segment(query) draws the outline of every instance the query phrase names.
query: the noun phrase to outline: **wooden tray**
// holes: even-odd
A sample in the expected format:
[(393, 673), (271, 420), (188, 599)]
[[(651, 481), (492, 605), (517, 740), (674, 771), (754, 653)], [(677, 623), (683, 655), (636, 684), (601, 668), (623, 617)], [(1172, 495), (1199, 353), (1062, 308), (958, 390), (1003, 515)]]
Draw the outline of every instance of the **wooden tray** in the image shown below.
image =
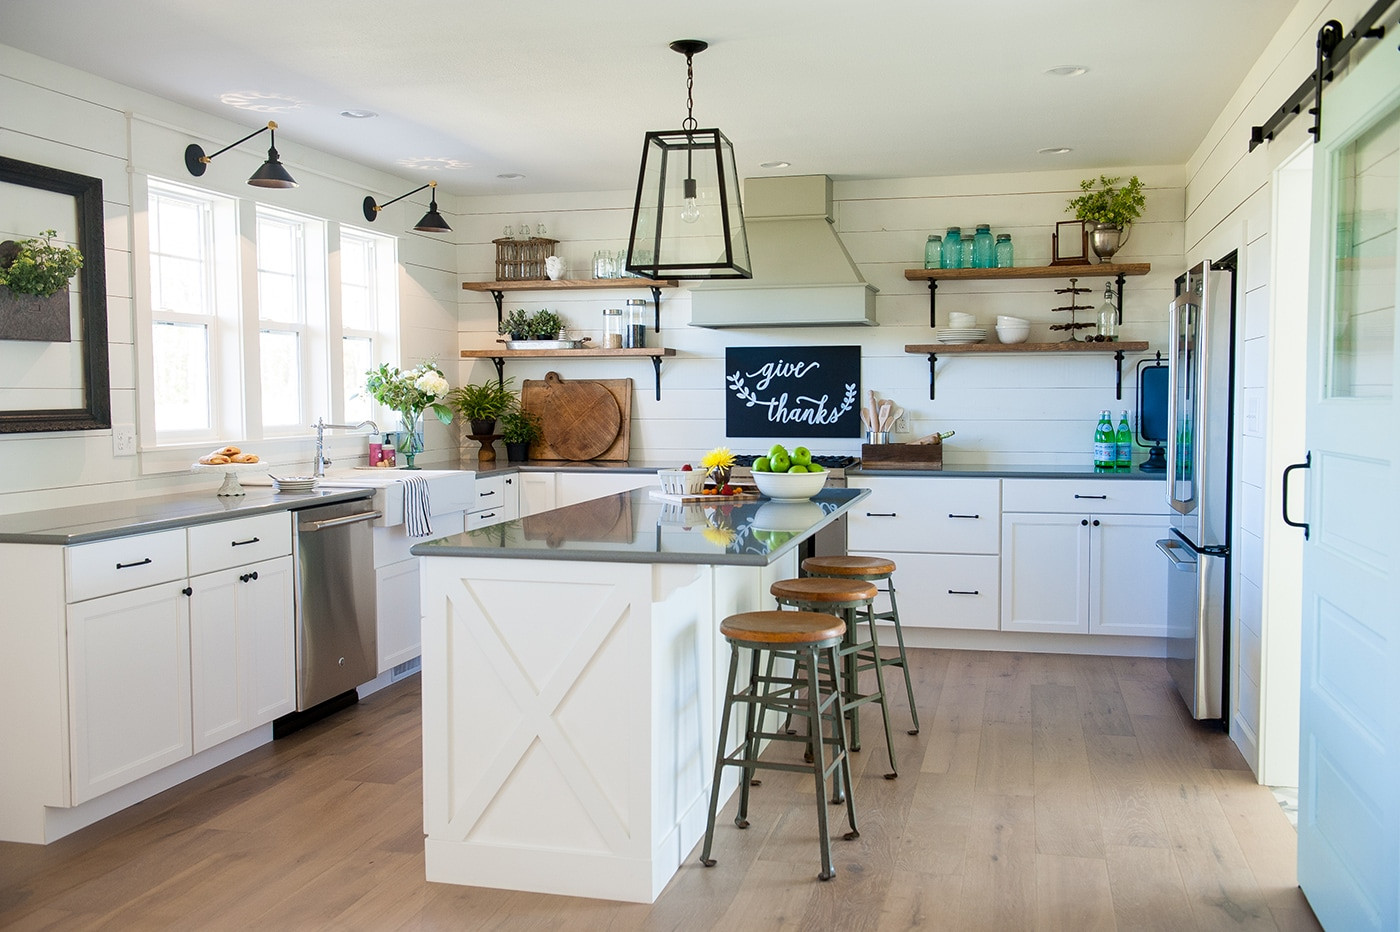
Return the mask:
[(533, 460), (587, 461), (592, 460), (627, 460), (630, 454), (632, 379), (592, 380), (565, 380), (556, 372), (550, 371), (544, 380), (524, 380), (521, 393), (521, 409), (539, 416), (545, 428), (544, 438), (531, 444), (529, 456)]
[(873, 469), (941, 469), (943, 460), (942, 455), (942, 443), (931, 443), (927, 444), (862, 444), (861, 467)]

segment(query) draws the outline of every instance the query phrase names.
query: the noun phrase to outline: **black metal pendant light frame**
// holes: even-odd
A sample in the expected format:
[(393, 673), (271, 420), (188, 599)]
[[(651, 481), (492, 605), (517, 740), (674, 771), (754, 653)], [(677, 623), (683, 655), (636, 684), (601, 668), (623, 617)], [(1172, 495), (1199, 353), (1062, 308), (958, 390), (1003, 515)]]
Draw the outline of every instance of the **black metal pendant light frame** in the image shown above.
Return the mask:
[(434, 180), (389, 201), (382, 205), (377, 204), (372, 196), (365, 196), (363, 203), (363, 214), (368, 222), (374, 222), (378, 213), (386, 207), (430, 187), (433, 191), (430, 200), (429, 209), (412, 229), (416, 231), (438, 233), (451, 232), (451, 228), (439, 212), (435, 197), (436, 180)]
[(282, 164), (275, 146), (275, 132), (278, 123), (270, 121), (267, 125), (209, 155), (205, 154), (201, 146), (194, 144), (187, 146), (184, 155), (185, 164), (191, 175), (198, 177), (203, 175), (212, 159), (234, 147), (266, 131), (270, 133), (270, 142), (267, 159), (247, 181), (250, 186), (270, 188), (296, 188), (297, 183)]
[(627, 251), (626, 271), (648, 278), (700, 280), (752, 278), (750, 260), (732, 143), (717, 129), (700, 129), (693, 115), (693, 56), (709, 47), (701, 40), (676, 40), (669, 47), (687, 58), (687, 116), (680, 129), (646, 133)]

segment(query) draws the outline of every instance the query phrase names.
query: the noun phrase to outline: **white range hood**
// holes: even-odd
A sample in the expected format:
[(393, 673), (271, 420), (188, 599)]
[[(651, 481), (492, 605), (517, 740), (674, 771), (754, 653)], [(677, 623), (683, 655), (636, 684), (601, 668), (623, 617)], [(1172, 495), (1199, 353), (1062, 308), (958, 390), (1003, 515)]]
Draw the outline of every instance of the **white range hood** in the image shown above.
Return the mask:
[(708, 282), (691, 287), (692, 326), (715, 328), (737, 327), (876, 326), (875, 295), (879, 290), (866, 282), (834, 230), (831, 214), (832, 182), (826, 175), (750, 178), (745, 182), (743, 206), (753, 272), (751, 280)]

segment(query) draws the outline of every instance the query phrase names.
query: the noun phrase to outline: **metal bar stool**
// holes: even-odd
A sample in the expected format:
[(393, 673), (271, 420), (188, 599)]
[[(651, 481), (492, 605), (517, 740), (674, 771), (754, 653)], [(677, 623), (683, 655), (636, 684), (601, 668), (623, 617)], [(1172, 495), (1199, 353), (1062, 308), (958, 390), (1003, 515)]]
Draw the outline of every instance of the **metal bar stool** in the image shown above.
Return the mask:
[(896, 568), (894, 561), (880, 557), (856, 556), (819, 556), (804, 559), (801, 564), (802, 571), (812, 576), (863, 580), (872, 583), (886, 581), (890, 605), (889, 612), (877, 612), (872, 616), (875, 620), (892, 622), (898, 645), (898, 657), (882, 656), (880, 661), (883, 666), (899, 666), (903, 673), (913, 725), (908, 734), (917, 735), (920, 729), (911, 678), (898, 610), (893, 575)]
[[(810, 771), (815, 779), (821, 849), (821, 881), (834, 877), (827, 816), (826, 783), (831, 774), (839, 769), (850, 830), (844, 838), (858, 838), (839, 684), (838, 650), (846, 631), (846, 624), (834, 615), (799, 611), (759, 611), (734, 614), (724, 619), (719, 629), (730, 644), (730, 658), (705, 838), (700, 860), (708, 868), (716, 863), (711, 854), (723, 766), (742, 766), (739, 809), (734, 823), (741, 829), (747, 828), (749, 790), (754, 770), (760, 768), (796, 772)], [(759, 758), (760, 744), (763, 740), (809, 742), (814, 751), (812, 762), (800, 764)], [(810, 737), (793, 737), (785, 731), (764, 731), (764, 720), (771, 713), (786, 714), (807, 718)], [(744, 739), (731, 753), (724, 751), (734, 705), (742, 704), (747, 712)], [(775, 674), (770, 660), (766, 672), (760, 673), (760, 651), (794, 661), (790, 677)], [(749, 684), (737, 688), (741, 649), (749, 650)], [(825, 733), (823, 722), (830, 722), (830, 738)], [(829, 745), (832, 753), (830, 763), (825, 756)]]
[[(780, 605), (790, 605), (804, 611), (829, 612), (842, 617), (846, 625), (846, 633), (839, 653), (843, 663), (843, 705), (850, 720), (850, 746), (853, 751), (860, 750), (860, 734), (855, 709), (870, 702), (879, 702), (881, 709), (890, 767), (884, 778), (893, 780), (898, 776), (878, 642), (876, 627), (871, 619), (873, 602), (879, 590), (872, 584), (858, 579), (844, 579), (808, 576), (774, 582), (769, 590)], [(874, 670), (877, 690), (863, 695), (859, 687), (859, 673)], [(867, 638), (862, 640), (859, 630), (859, 613), (863, 608), (866, 621)]]

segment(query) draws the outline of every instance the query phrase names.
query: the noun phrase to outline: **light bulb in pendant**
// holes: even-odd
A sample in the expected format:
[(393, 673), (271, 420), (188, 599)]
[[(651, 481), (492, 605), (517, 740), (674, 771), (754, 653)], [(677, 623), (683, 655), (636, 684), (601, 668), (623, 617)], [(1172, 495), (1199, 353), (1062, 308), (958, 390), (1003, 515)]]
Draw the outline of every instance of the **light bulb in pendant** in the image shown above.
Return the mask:
[(701, 216), (697, 195), (697, 184), (694, 178), (687, 178), (684, 182), (684, 205), (680, 213), (681, 220), (687, 223), (695, 223)]

